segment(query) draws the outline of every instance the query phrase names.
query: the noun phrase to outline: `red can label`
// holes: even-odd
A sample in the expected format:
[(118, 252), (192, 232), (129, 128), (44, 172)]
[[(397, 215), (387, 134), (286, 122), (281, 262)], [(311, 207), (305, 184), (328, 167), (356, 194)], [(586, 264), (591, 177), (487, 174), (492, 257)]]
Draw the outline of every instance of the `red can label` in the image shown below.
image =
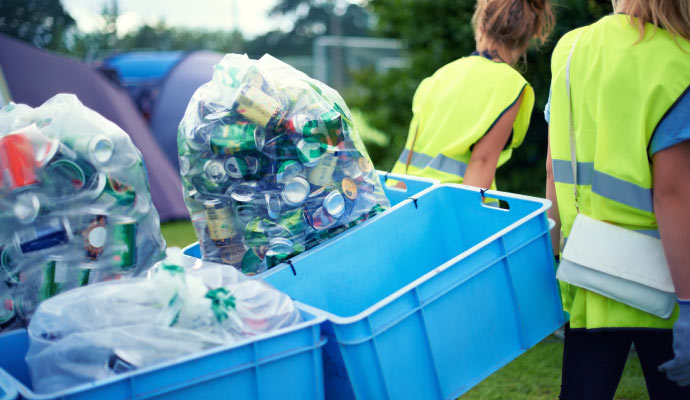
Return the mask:
[(2, 168), (0, 181), (11, 189), (14, 189), (38, 183), (36, 171), (37, 167), (32, 145), (29, 139), (25, 136), (19, 133), (15, 133), (0, 138), (0, 168)]

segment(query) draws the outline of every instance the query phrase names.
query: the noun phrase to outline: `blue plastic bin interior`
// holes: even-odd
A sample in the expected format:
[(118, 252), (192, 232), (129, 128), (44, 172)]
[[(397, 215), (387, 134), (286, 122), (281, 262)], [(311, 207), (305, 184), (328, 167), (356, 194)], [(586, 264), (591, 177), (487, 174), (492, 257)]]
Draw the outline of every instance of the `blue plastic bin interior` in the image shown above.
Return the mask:
[[(393, 206), (422, 191), (434, 185), (439, 183), (439, 181), (432, 179), (391, 173), (384, 171), (376, 170), (382, 184), (386, 195), (390, 202), (391, 206)], [(404, 188), (388, 185), (389, 181), (396, 181), (404, 183)]]
[(479, 190), (459, 185), (437, 185), (415, 196), (417, 201), (409, 200), (319, 246), (292, 259), (293, 269), (282, 263), (261, 277), (314, 312), (327, 316), (322, 332), (328, 339), (324, 352), (326, 398), (417, 399), (455, 398), (562, 326), (564, 321), (555, 275), (546, 211), (550, 204), (547, 200), (491, 191), (485, 195), (508, 202), (510, 210), (484, 205)]
[[(425, 189), (439, 183), (438, 181), (431, 179), (391, 173), (377, 170), (378, 175), (384, 188), (384, 191), (392, 206), (397, 204), (413, 195), (418, 193)], [(198, 243), (193, 243), (183, 249), (184, 254), (201, 259), (201, 252)], [(399, 181), (405, 184), (405, 188), (390, 186), (386, 184), (389, 180)]]
[(303, 311), (303, 323), (260, 336), (256, 339), (244, 341), (229, 346), (216, 348), (168, 362), (140, 369), (117, 376), (56, 393), (38, 394), (33, 392), (27, 365), (24, 358), (28, 348), (28, 336), (25, 329), (13, 331), (0, 335), (0, 348), (2, 352), (0, 359), (0, 372), (5, 371), (12, 377), (20, 396), (27, 399), (151, 399), (155, 398), (176, 399), (207, 399), (211, 398), (260, 399), (324, 399), (322, 356), (322, 347), (326, 341), (321, 337), (319, 326), (324, 319)]
[(7, 374), (0, 370), (0, 400), (14, 400), (17, 396), (17, 391), (14, 383), (12, 379)]

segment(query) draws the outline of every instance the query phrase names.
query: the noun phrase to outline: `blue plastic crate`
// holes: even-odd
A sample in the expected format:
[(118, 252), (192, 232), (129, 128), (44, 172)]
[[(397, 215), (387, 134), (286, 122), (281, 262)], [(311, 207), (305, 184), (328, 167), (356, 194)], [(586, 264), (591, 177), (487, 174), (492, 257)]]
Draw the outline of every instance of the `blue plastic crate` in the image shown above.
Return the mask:
[(428, 189), (393, 208), (319, 246), (292, 259), (292, 267), (282, 264), (262, 275), (265, 280), (303, 304), (308, 310), (327, 317), (321, 331), (329, 339), (324, 349), (326, 398), (397, 399), (424, 399), (455, 398), (518, 356), (562, 325), (564, 320), (555, 274), (546, 211), (551, 205), (547, 200), (491, 191), (485, 195), (508, 202), (509, 210), (484, 204), (478, 189), (457, 185), (439, 185)]
[[(438, 183), (438, 181), (431, 179), (390, 173), (376, 170), (384, 189), (384, 191), (392, 206), (397, 204), (413, 195)], [(183, 250), (184, 254), (201, 259), (201, 250), (197, 242), (187, 246)], [(403, 188), (387, 185), (388, 181), (403, 182), (404, 186)]]
[[(391, 173), (384, 171), (377, 170), (377, 173), (381, 181), (385, 193), (390, 202), (391, 206), (393, 206), (422, 191), (434, 185), (439, 183), (439, 181), (432, 179), (420, 177), (405, 175)], [(392, 186), (388, 184), (394, 182), (403, 182), (403, 187)]]
[(203, 399), (215, 398), (252, 399), (324, 399), (322, 356), (322, 348), (326, 340), (321, 337), (319, 326), (324, 318), (302, 311), (305, 322), (229, 346), (215, 348), (193, 355), (137, 370), (114, 377), (75, 387), (69, 390), (46, 394), (36, 394), (31, 389), (31, 380), (24, 358), (28, 348), (28, 336), (25, 330), (17, 330), (0, 335), (0, 372), (6, 371), (10, 375), (21, 397), (28, 399)]
[(0, 369), (0, 400), (14, 400), (17, 396), (17, 391), (12, 379), (5, 373)]

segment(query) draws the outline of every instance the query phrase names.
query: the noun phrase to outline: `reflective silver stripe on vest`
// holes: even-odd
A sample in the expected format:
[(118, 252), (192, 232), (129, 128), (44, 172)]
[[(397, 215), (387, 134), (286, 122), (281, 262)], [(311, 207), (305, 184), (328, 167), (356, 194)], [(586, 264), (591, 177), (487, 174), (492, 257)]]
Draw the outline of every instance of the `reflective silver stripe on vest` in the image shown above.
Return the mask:
[[(467, 168), (467, 164), (463, 162), (453, 159), (442, 154), (439, 154), (433, 158), (425, 154), (417, 152), (413, 152), (410, 163), (413, 166), (419, 169), (430, 168), (434, 169), (438, 171), (454, 175), (463, 178)], [(398, 160), (398, 161), (406, 165), (409, 152), (409, 149), (404, 149)]]
[(659, 239), (660, 239), (660, 235), (658, 230), (641, 230), (635, 229), (634, 231)]
[[(594, 164), (590, 162), (577, 162), (578, 185), (591, 185), (592, 192), (611, 200), (648, 212), (653, 212), (652, 190), (648, 189), (601, 172), (594, 169)], [(571, 164), (569, 160), (563, 160), (553, 159), (553, 169), (555, 182), (568, 184), (573, 184)]]

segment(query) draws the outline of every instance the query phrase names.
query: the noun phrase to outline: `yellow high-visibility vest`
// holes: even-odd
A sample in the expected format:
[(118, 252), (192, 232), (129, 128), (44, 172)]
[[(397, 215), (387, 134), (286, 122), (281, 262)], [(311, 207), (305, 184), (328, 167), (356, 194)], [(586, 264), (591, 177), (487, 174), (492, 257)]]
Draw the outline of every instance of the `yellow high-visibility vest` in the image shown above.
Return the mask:
[[(640, 32), (629, 22), (629, 16), (619, 14), (605, 17), (593, 24), (570, 32), (559, 41), (552, 55), (552, 84), (550, 142), (557, 199), (563, 234), (567, 238), (577, 213), (574, 200), (569, 131), (569, 106), (565, 80), (567, 59), (576, 40), (570, 64), (570, 81), (577, 161), (578, 201), (581, 214), (658, 237), (657, 224), (652, 205), (653, 174), (648, 149), (654, 131), (668, 110), (690, 85), (690, 53), (682, 51), (679, 45), (690, 52), (690, 42), (680, 38), (675, 39), (665, 30), (647, 24), (645, 39), (636, 44)], [(571, 328), (634, 327), (671, 328), (677, 316), (677, 307), (670, 319), (662, 319), (595, 293), (561, 282), (564, 309), (570, 313)]]
[[(534, 91), (520, 73), (507, 64), (493, 61), (482, 56), (477, 55), (461, 58), (442, 67), (420, 84), (413, 98), (413, 118), (411, 122), (405, 147), (394, 167), (392, 172), (436, 179), (443, 183), (462, 183), (466, 169), (470, 159), (472, 146), (486, 134), (505, 111), (517, 101), (524, 88), (524, 96), (513, 126), (512, 138), (499, 157), (498, 166), (502, 165), (512, 156), (512, 150), (521, 144), (528, 128), (534, 102)], [(405, 167), (411, 150), (412, 154), (408, 168)]]

